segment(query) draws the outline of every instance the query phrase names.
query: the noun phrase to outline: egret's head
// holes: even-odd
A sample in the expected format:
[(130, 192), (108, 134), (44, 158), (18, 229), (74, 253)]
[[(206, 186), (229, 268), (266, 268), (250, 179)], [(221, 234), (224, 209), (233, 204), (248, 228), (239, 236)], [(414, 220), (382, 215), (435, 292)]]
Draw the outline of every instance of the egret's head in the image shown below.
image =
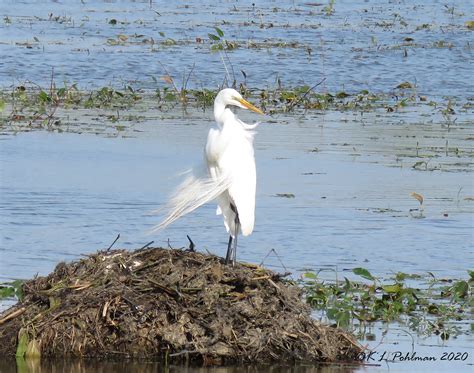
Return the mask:
[(216, 97), (215, 101), (215, 105), (219, 104), (223, 104), (225, 106), (231, 105), (239, 107), (245, 109), (249, 109), (255, 112), (260, 114), (264, 114), (262, 111), (244, 99), (239, 92), (231, 88), (227, 88), (220, 91)]

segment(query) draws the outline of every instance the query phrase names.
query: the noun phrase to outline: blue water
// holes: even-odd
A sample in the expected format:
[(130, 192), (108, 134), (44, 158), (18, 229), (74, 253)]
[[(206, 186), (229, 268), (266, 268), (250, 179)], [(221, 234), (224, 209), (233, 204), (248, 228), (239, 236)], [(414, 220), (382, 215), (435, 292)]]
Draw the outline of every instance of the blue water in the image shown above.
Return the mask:
[[(467, 1), (361, 1), (337, 0), (334, 5), (334, 13), (328, 17), (324, 11), (326, 0), (316, 7), (310, 2), (278, 1), (242, 2), (223, 1), (216, 5), (210, 1), (164, 2), (134, 1), (16, 1), (2, 0), (0, 34), (0, 86), (24, 84), (27, 80), (49, 88), (52, 67), (57, 85), (76, 83), (83, 88), (130, 84), (141, 89), (166, 85), (161, 79), (168, 69), (179, 87), (195, 65), (187, 86), (216, 88), (227, 77), (244, 83), (243, 70), (247, 76), (246, 84), (255, 87), (275, 87), (278, 78), (286, 85), (312, 85), (326, 77), (321, 89), (355, 92), (365, 89), (376, 92), (391, 92), (400, 82), (409, 81), (417, 86), (417, 93), (432, 97), (455, 96), (464, 101), (472, 92), (472, 32), (464, 24), (473, 18), (472, 4)], [(210, 51), (208, 32), (216, 34), (215, 25), (222, 29), (225, 39), (236, 42), (241, 46), (225, 54)], [(296, 43), (297, 47), (264, 46), (264, 42), (289, 44)], [(128, 38), (120, 45), (111, 45), (110, 39), (117, 41), (119, 36)], [(176, 41), (177, 45), (167, 46), (160, 43), (170, 38)], [(221, 59), (227, 60), (228, 75)], [(260, 43), (260, 48), (252, 48), (253, 43)], [(116, 19), (117, 25), (109, 24)]]
[[(298, 271), (304, 268), (332, 267), (340, 270), (362, 266), (381, 276), (401, 270), (409, 272), (434, 272), (441, 276), (464, 277), (472, 266), (473, 218), (473, 204), (465, 197), (473, 195), (472, 175), (468, 172), (420, 172), (408, 167), (388, 167), (368, 157), (322, 151), (317, 153), (306, 151), (304, 141), (317, 145), (322, 139), (319, 127), (293, 128), (275, 125), (261, 125), (256, 144), (258, 179), (256, 227), (252, 236), (240, 240), (239, 259), (259, 263), (271, 249), (275, 249), (289, 270)], [(163, 205), (181, 179), (177, 174), (200, 162), (208, 124), (203, 122), (194, 126), (162, 125), (159, 131), (167, 133), (166, 137), (151, 133), (134, 138), (105, 138), (100, 136), (36, 132), (3, 137), (0, 142), (1, 200), (0, 220), (2, 233), (0, 280), (30, 277), (36, 273), (47, 274), (61, 260), (68, 260), (107, 246), (120, 234), (117, 246), (136, 248), (154, 239), (156, 245), (178, 247), (187, 246), (186, 234), (190, 235), (199, 249), (223, 255), (226, 249), (227, 236), (220, 216), (215, 216), (215, 206), (210, 203), (158, 234), (147, 236), (146, 231), (159, 222), (160, 216), (149, 215), (150, 211)], [(425, 198), (422, 220), (409, 210), (418, 208), (418, 202), (409, 195), (414, 191), (423, 194)], [(280, 136), (285, 134), (293, 139), (292, 147), (281, 141)], [(282, 266), (277, 259), (270, 257), (268, 265)], [(282, 193), (293, 193), (295, 198), (275, 197)]]

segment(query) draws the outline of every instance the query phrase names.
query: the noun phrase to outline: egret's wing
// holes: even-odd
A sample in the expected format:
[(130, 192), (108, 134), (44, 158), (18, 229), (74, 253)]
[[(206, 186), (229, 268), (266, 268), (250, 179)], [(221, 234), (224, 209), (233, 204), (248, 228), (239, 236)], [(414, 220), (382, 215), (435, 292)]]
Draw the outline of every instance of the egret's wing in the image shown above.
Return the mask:
[(242, 234), (246, 236), (252, 233), (254, 227), (255, 217), (256, 174), (256, 169), (253, 152), (244, 155), (240, 154), (232, 175), (232, 180), (228, 189), (228, 195), (233, 202), (237, 210)]
[(240, 224), (240, 231), (246, 236), (253, 232), (255, 217), (256, 168), (255, 164), (253, 144), (253, 140), (255, 132), (244, 127), (239, 119), (235, 118), (236, 123), (225, 122), (225, 126), (231, 126), (227, 133), (227, 136), (220, 136), (216, 145), (207, 148), (215, 150), (209, 152), (208, 159), (216, 159), (215, 164), (212, 164), (210, 168), (211, 176), (213, 172), (220, 175), (226, 175), (229, 180), (228, 189), (221, 195), (217, 199), (224, 218), (224, 222), (227, 229), (232, 236), (240, 233), (235, 231), (235, 213), (230, 206), (232, 204), (236, 207)]

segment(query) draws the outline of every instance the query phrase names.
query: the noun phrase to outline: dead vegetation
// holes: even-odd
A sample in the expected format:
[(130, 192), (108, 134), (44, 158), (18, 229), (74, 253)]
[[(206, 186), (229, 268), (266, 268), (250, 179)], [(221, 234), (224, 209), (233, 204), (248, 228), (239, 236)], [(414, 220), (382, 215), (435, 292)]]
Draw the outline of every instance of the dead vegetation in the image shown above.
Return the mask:
[(203, 364), (223, 364), (257, 362), (310, 361), (331, 362), (355, 360), (362, 349), (352, 336), (340, 329), (320, 324), (311, 318), (309, 308), (300, 298), (300, 289), (284, 280), (282, 276), (257, 266), (238, 264), (234, 267), (224, 265), (219, 257), (198, 253), (157, 248), (148, 248), (132, 252), (123, 250), (103, 251), (70, 264), (60, 263), (49, 276), (36, 278), (23, 284), (23, 300), (0, 316), (0, 356), (10, 356), (35, 353), (45, 357), (71, 356), (101, 358), (142, 358), (172, 362), (188, 361)]

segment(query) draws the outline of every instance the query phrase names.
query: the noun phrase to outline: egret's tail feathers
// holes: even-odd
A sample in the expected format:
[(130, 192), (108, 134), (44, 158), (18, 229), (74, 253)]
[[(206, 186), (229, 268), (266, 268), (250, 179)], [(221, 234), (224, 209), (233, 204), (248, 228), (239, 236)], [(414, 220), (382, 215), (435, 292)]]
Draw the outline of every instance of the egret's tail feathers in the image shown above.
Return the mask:
[(198, 177), (191, 175), (186, 178), (176, 190), (165, 207), (153, 212), (160, 213), (166, 210), (166, 217), (162, 222), (151, 229), (150, 233), (154, 233), (163, 229), (181, 217), (191, 212), (204, 204), (213, 200), (229, 188), (230, 183), (229, 179), (224, 177), (216, 179)]

